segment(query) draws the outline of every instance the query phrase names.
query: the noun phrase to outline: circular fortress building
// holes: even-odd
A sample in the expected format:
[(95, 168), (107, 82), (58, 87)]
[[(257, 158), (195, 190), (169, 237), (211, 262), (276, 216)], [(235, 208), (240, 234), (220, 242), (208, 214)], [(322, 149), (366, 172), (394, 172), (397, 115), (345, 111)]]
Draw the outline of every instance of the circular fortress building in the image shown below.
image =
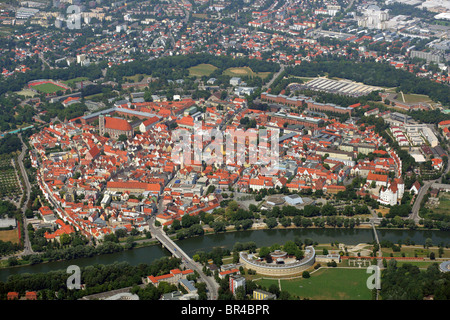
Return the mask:
[(273, 259), (271, 263), (265, 261), (245, 252), (240, 252), (240, 261), (245, 268), (255, 270), (258, 274), (272, 276), (291, 276), (303, 272), (315, 264), (315, 250), (311, 245), (305, 248), (305, 256), (301, 261), (294, 258), (290, 258), (285, 252), (279, 251), (275, 251), (270, 254)]

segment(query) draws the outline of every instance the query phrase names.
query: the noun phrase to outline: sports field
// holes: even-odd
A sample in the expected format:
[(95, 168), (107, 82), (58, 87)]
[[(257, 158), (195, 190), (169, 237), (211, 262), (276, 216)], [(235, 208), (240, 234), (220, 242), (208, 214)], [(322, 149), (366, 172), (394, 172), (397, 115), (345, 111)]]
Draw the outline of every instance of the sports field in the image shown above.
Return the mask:
[(44, 83), (42, 84), (34, 85), (33, 88), (42, 93), (54, 93), (58, 91), (62, 91), (65, 89), (61, 87), (51, 83)]
[[(357, 269), (343, 268), (323, 268), (312, 274), (310, 278), (301, 278), (293, 280), (280, 280), (281, 289), (289, 292), (301, 298), (307, 298), (313, 300), (372, 300), (372, 292), (367, 287), (366, 281), (372, 275), (366, 272), (366, 268)], [(272, 283), (278, 285), (278, 280), (268, 280), (264, 279), (255, 281), (259, 284), (269, 288)]]
[(428, 102), (432, 102), (432, 101), (427, 95), (413, 94), (398, 94), (399, 100), (402, 100), (407, 103), (411, 103)]
[(211, 75), (211, 74), (218, 68), (213, 65), (209, 64), (199, 64), (199, 65), (189, 68), (189, 75), (198, 77), (207, 76)]

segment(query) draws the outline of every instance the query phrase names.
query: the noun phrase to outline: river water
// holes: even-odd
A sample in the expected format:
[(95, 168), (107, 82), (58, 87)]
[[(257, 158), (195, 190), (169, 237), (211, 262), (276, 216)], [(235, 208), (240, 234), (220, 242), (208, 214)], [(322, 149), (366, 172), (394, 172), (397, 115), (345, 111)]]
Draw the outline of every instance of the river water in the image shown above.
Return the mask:
[[(282, 245), (289, 240), (293, 240), (297, 237), (303, 241), (307, 238), (319, 243), (326, 244), (336, 241), (350, 245), (355, 245), (359, 243), (370, 243), (374, 241), (373, 229), (311, 229), (292, 229), (258, 230), (245, 231), (214, 234), (177, 241), (178, 244), (191, 258), (195, 252), (200, 251), (208, 252), (215, 247), (227, 248), (231, 250), (236, 242), (243, 243), (253, 241), (258, 247), (265, 246), (270, 246), (276, 243)], [(39, 273), (62, 269), (66, 269), (70, 265), (76, 265), (80, 267), (97, 264), (109, 264), (126, 261), (132, 265), (143, 263), (149, 264), (153, 261), (165, 256), (170, 256), (169, 252), (158, 245), (154, 245), (131, 250), (88, 258), (82, 258), (69, 261), (62, 261), (39, 264), (31, 266), (13, 267), (0, 270), (0, 281), (6, 281), (9, 275), (24, 273)], [(432, 239), (434, 245), (441, 244), (450, 244), (450, 232), (440, 231), (431, 231), (391, 230), (377, 230), (380, 241), (389, 240), (395, 243), (408, 239), (418, 245), (424, 245), (427, 238)]]

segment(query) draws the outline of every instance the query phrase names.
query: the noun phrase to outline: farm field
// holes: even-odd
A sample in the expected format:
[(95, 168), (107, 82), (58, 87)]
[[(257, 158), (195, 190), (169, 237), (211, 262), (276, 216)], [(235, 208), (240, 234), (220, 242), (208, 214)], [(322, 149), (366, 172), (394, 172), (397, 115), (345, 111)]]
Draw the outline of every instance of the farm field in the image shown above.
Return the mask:
[(267, 78), (269, 76), (270, 72), (263, 72), (255, 73), (251, 68), (247, 67), (238, 67), (234, 68), (229, 68), (224, 71), (223, 74), (226, 75), (233, 77), (239, 77), (246, 76), (253, 77), (257, 76), (263, 79)]
[(63, 88), (51, 83), (43, 83), (45, 84), (41, 84), (33, 86), (33, 88), (42, 93), (54, 93), (60, 91), (64, 91), (64, 89)]
[(210, 75), (218, 68), (213, 65), (209, 64), (199, 64), (199, 65), (189, 68), (189, 75), (197, 77), (208, 76)]
[[(366, 268), (357, 269), (335, 268), (323, 268), (312, 274), (310, 278), (302, 278), (291, 280), (280, 280), (281, 289), (289, 292), (301, 298), (308, 298), (314, 300), (372, 300), (372, 292), (368, 289), (366, 284), (367, 280), (370, 275), (366, 272)], [(273, 284), (278, 285), (278, 280), (263, 279), (255, 282), (268, 288)]]

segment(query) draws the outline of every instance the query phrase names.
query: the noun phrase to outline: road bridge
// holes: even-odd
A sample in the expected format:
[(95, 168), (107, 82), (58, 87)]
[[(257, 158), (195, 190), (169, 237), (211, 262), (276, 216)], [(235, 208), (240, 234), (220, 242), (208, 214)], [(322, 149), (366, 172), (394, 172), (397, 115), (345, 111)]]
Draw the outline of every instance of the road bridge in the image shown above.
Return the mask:
[(161, 244), (161, 245), (174, 255), (177, 258), (181, 258), (184, 265), (188, 268), (195, 271), (199, 274), (202, 281), (206, 283), (207, 287), (207, 294), (209, 300), (216, 300), (218, 297), (218, 285), (215, 281), (213, 277), (209, 277), (204, 274), (201, 265), (195, 262), (173, 241), (165, 234), (161, 227), (154, 226), (155, 218), (154, 216), (149, 220), (150, 231), (154, 238), (156, 238)]

